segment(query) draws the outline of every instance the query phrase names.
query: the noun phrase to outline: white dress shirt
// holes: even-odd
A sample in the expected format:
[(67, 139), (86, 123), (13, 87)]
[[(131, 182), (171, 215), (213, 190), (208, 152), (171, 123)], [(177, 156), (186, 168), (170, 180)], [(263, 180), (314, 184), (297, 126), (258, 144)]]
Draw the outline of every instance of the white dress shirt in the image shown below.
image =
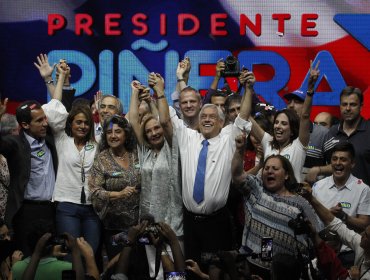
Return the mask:
[(170, 113), (173, 127), (176, 131), (181, 158), (182, 174), (182, 193), (184, 205), (188, 211), (198, 214), (210, 214), (225, 206), (227, 200), (231, 178), (231, 163), (235, 149), (235, 137), (240, 134), (244, 127), (249, 135), (251, 128), (251, 123), (242, 119), (238, 116), (233, 124), (228, 125), (221, 130), (220, 134), (213, 138), (207, 139), (209, 143), (207, 156), (205, 180), (204, 193), (204, 199), (199, 205), (193, 198), (194, 184), (198, 162), (199, 153), (202, 147), (202, 141), (205, 139), (203, 135), (197, 131), (187, 128), (182, 120), (178, 118), (173, 108), (170, 107)]

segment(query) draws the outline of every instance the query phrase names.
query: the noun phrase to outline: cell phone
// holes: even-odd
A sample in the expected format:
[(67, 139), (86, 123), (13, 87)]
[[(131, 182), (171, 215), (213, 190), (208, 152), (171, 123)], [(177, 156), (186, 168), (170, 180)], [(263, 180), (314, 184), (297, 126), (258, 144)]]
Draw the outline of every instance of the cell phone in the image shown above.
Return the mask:
[(270, 261), (272, 260), (273, 250), (273, 238), (271, 237), (263, 237), (261, 241), (261, 260), (266, 261)]

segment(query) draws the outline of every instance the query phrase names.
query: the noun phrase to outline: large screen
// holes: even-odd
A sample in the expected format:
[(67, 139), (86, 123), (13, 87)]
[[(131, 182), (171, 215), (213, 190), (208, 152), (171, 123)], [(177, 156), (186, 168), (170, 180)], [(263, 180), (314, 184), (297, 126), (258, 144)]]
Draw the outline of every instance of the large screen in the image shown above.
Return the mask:
[[(364, 92), (365, 101), (362, 113), (365, 118), (370, 118), (369, 92), (370, 74), (369, 68), (370, 28), (370, 5), (368, 1), (266, 0), (191, 0), (187, 1), (167, 0), (162, 1), (120, 0), (77, 0), (59, 1), (1, 0), (0, 5), (0, 55), (1, 59), (0, 90), (2, 97), (10, 98), (11, 110), (21, 101), (32, 99), (45, 103), (48, 99), (45, 85), (33, 63), (40, 52), (48, 54), (50, 63), (58, 62), (60, 58), (66, 58), (72, 69), (72, 86), (77, 89), (76, 96), (91, 99), (97, 90), (119, 96), (127, 112), (130, 96), (130, 83), (134, 78), (145, 83), (150, 72), (159, 72), (165, 79), (168, 98), (175, 89), (177, 63), (186, 56), (191, 59), (192, 68), (188, 84), (202, 92), (210, 86), (215, 72), (215, 62), (231, 54), (235, 55), (243, 66), (254, 71), (257, 78), (255, 89), (262, 99), (279, 108), (286, 107), (282, 95), (297, 89), (306, 90), (310, 60), (320, 61), (320, 75), (315, 94), (313, 116), (320, 111), (328, 111), (338, 115), (339, 93), (347, 85), (358, 87)], [(233, 89), (237, 88), (237, 80), (231, 78), (227, 81)]]

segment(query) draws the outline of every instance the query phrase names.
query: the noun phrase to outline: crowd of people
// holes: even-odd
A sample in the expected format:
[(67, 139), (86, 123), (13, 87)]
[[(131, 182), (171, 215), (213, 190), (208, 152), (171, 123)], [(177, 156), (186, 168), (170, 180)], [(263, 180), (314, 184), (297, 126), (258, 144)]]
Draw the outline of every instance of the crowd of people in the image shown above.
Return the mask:
[[(117, 97), (99, 92), (90, 100), (74, 97), (75, 91), (70, 84), (71, 72), (67, 60), (61, 59), (56, 65), (50, 65), (46, 54), (40, 54), (34, 63), (50, 94), (50, 100), (46, 105), (30, 99), (17, 106), (15, 116), (7, 113), (7, 98), (0, 103), (1, 130), (0, 141), (0, 279), (289, 279), (370, 279), (370, 165), (370, 122), (360, 116), (364, 96), (359, 89), (348, 86), (340, 94), (340, 121), (327, 112), (319, 113), (312, 123), (311, 106), (320, 73), (319, 64), (310, 63), (308, 88), (286, 94), (287, 107), (280, 111), (262, 100), (253, 89), (256, 79), (253, 72), (244, 68), (234, 74), (240, 85), (235, 93), (226, 84), (219, 90), (219, 81), (226, 76), (227, 66), (224, 60), (217, 61), (214, 80), (204, 97), (190, 85), (191, 60), (187, 57), (179, 63), (176, 72), (177, 85), (174, 93), (165, 95), (164, 78), (158, 73), (149, 73), (147, 84), (132, 80), (129, 112), (123, 115), (123, 106)], [(169, 106), (168, 95), (172, 98), (173, 106)]]

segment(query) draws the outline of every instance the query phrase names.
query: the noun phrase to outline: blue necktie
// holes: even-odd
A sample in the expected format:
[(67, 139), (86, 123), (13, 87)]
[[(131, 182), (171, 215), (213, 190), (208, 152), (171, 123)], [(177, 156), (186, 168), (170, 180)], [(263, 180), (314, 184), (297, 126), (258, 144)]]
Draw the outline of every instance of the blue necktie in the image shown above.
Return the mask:
[(198, 160), (198, 164), (195, 178), (193, 196), (194, 200), (199, 204), (200, 203), (204, 200), (204, 184), (205, 180), (206, 164), (208, 148), (209, 143), (207, 140), (203, 140), (202, 143), (203, 146), (200, 152)]

